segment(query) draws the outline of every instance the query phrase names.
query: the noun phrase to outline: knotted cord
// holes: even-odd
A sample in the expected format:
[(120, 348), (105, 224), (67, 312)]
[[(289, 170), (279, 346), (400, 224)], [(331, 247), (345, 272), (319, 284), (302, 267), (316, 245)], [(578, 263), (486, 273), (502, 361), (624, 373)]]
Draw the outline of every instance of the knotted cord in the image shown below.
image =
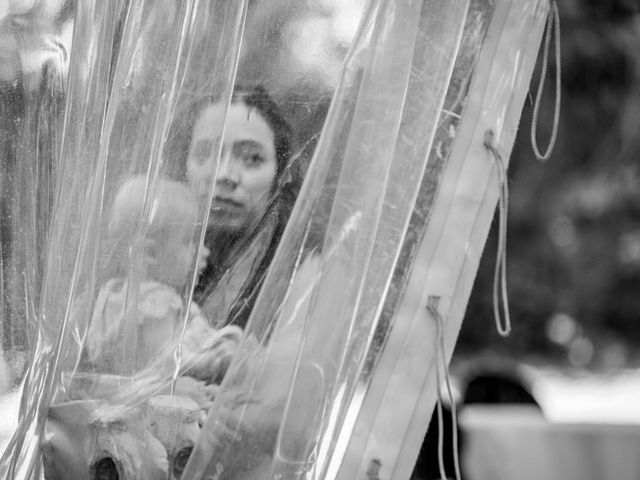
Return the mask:
[[(499, 231), (494, 276), (493, 295), (494, 317), (498, 333), (504, 337), (508, 336), (511, 331), (511, 322), (509, 310), (507, 287), (506, 260), (507, 223), (509, 196), (506, 167), (503, 159), (495, 144), (495, 135), (493, 130), (487, 130), (485, 134), (484, 145), (493, 155), (497, 168), (498, 177), (500, 188), (498, 200), (499, 212)], [(500, 310), (500, 301), (502, 301), (502, 306), (504, 314), (504, 323)]]

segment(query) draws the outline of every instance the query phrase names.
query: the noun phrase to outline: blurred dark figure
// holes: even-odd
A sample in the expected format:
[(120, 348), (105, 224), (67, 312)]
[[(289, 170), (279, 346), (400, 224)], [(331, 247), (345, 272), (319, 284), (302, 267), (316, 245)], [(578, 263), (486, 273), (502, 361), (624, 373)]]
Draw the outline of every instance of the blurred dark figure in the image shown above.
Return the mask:
[(525, 386), (525, 382), (515, 375), (504, 372), (485, 372), (477, 375), (468, 382), (464, 397), (464, 405), (477, 404), (526, 404), (534, 406), (540, 409), (539, 405), (528, 388)]
[(461, 401), (462, 407), (472, 404), (526, 404), (534, 406), (541, 410), (539, 405), (532, 392), (531, 383), (526, 372), (521, 365), (508, 358), (492, 354), (486, 354), (474, 357), (469, 367), (462, 375), (463, 393)]
[[(533, 394), (525, 372), (510, 360), (492, 357), (488, 358), (474, 359), (472, 368), (462, 376), (464, 388), (461, 402), (457, 407), (459, 412), (469, 405), (475, 404), (496, 405), (530, 405), (542, 413), (542, 409)], [(418, 459), (412, 476), (413, 480), (433, 480), (440, 479), (438, 453), (438, 441), (439, 429), (443, 427), (443, 462), (447, 478), (455, 478), (453, 435), (454, 426), (450, 406), (443, 403), (443, 421), (441, 426), (438, 421), (437, 408), (434, 409), (425, 438), (421, 447)], [(464, 434), (459, 425), (455, 425), (457, 433), (459, 455), (464, 453)]]

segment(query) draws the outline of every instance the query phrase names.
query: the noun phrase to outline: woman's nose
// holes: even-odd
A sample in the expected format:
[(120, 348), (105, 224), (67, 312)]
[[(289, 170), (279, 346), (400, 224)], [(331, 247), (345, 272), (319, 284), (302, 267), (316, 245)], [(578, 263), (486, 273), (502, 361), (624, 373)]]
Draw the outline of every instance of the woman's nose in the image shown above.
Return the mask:
[(218, 185), (224, 186), (231, 189), (235, 189), (240, 182), (240, 178), (236, 163), (231, 152), (223, 150), (223, 151), (218, 168), (216, 183)]

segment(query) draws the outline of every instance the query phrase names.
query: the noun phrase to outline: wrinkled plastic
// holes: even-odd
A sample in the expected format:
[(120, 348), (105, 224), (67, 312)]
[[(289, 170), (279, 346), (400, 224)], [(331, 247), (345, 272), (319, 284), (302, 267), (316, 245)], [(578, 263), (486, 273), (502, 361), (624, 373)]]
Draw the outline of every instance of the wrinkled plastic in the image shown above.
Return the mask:
[[(507, 158), (544, 23), (544, 1), (477, 0), (461, 2), (375, 0), (367, 3), (354, 40), (338, 28), (341, 20), (355, 25), (365, 4), (305, 3), (265, 0), (255, 2), (151, 0), (108, 2), (88, 0), (77, 5), (64, 134), (40, 301), (35, 351), (25, 386), (21, 424), (0, 465), (7, 478), (37, 478), (43, 466), (45, 478), (95, 478), (116, 473), (121, 478), (408, 478), (435, 398), (432, 371), (435, 320), (426, 313), (426, 301), (437, 297), (449, 349), (453, 345), (497, 198), (493, 163), (478, 136), (493, 128), (499, 151)], [(242, 182), (229, 177), (230, 158), (250, 149), (249, 162), (264, 162), (264, 151), (227, 145), (238, 124), (262, 132), (267, 115), (259, 106), (243, 109), (243, 88), (261, 84), (294, 127), (286, 165), (278, 165), (265, 209), (236, 242), (223, 229), (223, 222), (241, 207), (221, 194), (224, 185)], [(174, 232), (184, 230), (181, 241), (191, 249), (185, 258), (158, 248)], [(305, 184), (291, 213), (295, 184), (313, 153)], [(206, 249), (222, 234), (232, 247), (207, 257)], [(186, 258), (188, 268), (175, 278), (172, 273)], [(278, 143), (274, 124), (267, 129)], [(171, 227), (158, 233), (163, 220)]]
[[(58, 151), (62, 134), (62, 122), (64, 110), (64, 91), (69, 59), (71, 20), (72, 12), (65, 11), (61, 5), (51, 5), (32, 12), (21, 2), (10, 2), (0, 10), (0, 148), (0, 232), (0, 259), (2, 270), (0, 281), (0, 294), (2, 299), (0, 335), (2, 339), (2, 359), (0, 363), (0, 390), (8, 388), (19, 379), (35, 328), (35, 321), (44, 263), (43, 241), (47, 235), (58, 165)], [(12, 367), (8, 372), (5, 361)]]
[[(499, 196), (500, 178), (497, 160), (485, 145), (487, 131), (493, 130), (496, 147), (506, 165), (513, 145), (520, 115), (528, 90), (550, 5), (546, 0), (517, 1), (497, 0), (493, 6), (485, 37), (476, 59), (475, 72), (468, 88), (467, 99), (451, 150), (423, 237), (414, 253), (413, 266), (384, 351), (378, 359), (378, 373), (373, 377), (363, 404), (338, 478), (364, 478), (373, 466), (380, 475), (395, 478), (409, 478), (432, 413), (437, 394), (436, 351), (438, 320), (426, 308), (432, 301), (444, 323), (444, 356), (450, 360)], [(490, 5), (476, 2), (480, 13)], [(418, 215), (414, 220), (420, 224), (425, 220)]]
[(49, 229), (56, 182), (59, 176), (59, 149), (62, 137), (66, 85), (73, 25), (73, 9), (64, 7), (63, 2), (43, 2), (36, 8), (29, 2), (7, 0), (0, 5), (0, 341), (0, 395), (3, 411), (0, 417), (0, 453), (8, 443), (9, 427), (18, 421), (13, 405), (17, 403), (17, 390), (25, 375), (30, 354), (33, 350), (46, 252), (44, 247)]
[[(141, 261), (148, 239), (144, 232), (153, 222), (153, 206), (166, 197), (159, 185), (167, 178), (183, 180), (190, 133), (181, 122), (197, 100), (208, 97), (228, 106), (235, 79), (246, 7), (236, 2), (190, 2), (179, 7), (170, 2), (85, 2), (78, 6), (75, 45), (83, 46), (74, 50), (60, 181), (51, 238), (48, 271), (38, 332), (35, 359), (23, 398), (25, 414), (2, 464), (13, 474), (29, 476), (38, 469), (37, 441), (44, 434), (45, 467), (56, 467), (46, 474), (86, 475), (75, 470), (73, 452), (85, 448), (80, 441), (71, 441), (80, 428), (116, 424), (131, 417), (129, 410), (153, 394), (173, 391), (172, 377), (186, 370), (184, 346), (200, 334), (211, 334), (193, 301), (188, 309), (196, 273), (194, 257), (191, 278), (174, 291), (148, 281)], [(295, 183), (304, 168), (304, 160), (316, 140), (335, 81), (335, 72), (352, 32), (331, 28), (340, 23), (340, 7), (323, 11), (322, 5), (289, 9), (286, 2), (253, 2), (248, 21), (254, 35), (288, 18), (290, 27), (266, 40), (260, 35), (245, 41), (244, 65), (238, 69), (239, 82), (268, 86), (272, 96), (287, 110), (290, 123), (304, 119), (304, 128), (296, 129), (296, 147), (282, 172), (270, 208), (262, 223), (274, 244), (293, 201)], [(152, 364), (139, 363), (139, 334), (129, 321), (122, 329), (108, 327), (119, 315), (97, 315), (98, 311), (124, 310), (138, 298), (157, 301), (157, 290), (164, 307), (186, 309), (181, 341)], [(115, 252), (108, 237), (110, 219), (122, 182), (140, 173), (145, 179), (143, 206), (135, 240), (124, 248), (130, 255), (128, 272), (118, 280), (109, 276)], [(234, 307), (252, 297), (260, 282), (252, 282), (238, 295), (235, 277), (242, 279), (242, 257), (221, 278), (227, 284), (209, 297), (237, 297), (231, 306), (205, 301), (202, 312), (213, 317), (210, 323), (223, 324), (238, 315)], [(322, 33), (327, 65), (292, 61), (309, 55), (300, 45), (301, 23), (333, 19)], [(193, 243), (199, 245), (214, 189), (210, 189), (191, 228)], [(154, 317), (147, 300), (136, 313), (141, 319)], [(354, 2), (349, 12), (351, 24), (357, 24), (361, 4)], [(252, 251), (265, 235), (255, 235), (245, 250)], [(214, 340), (199, 345), (227, 354)], [(280, 77), (278, 67), (285, 65), (290, 73), (286, 82)], [(200, 330), (186, 328), (193, 316), (200, 322)], [(237, 330), (228, 329), (232, 347), (237, 338)], [(101, 403), (118, 404), (118, 409), (101, 409)], [(302, 89), (296, 85), (300, 78), (309, 83)], [(95, 361), (110, 358), (96, 369)], [(78, 415), (67, 415), (71, 405)]]
[[(170, 383), (175, 368), (171, 344), (178, 345), (177, 335), (159, 361), (163, 368), (155, 375), (143, 376), (144, 388), (136, 383), (141, 364), (136, 361), (141, 345), (135, 321), (123, 322), (109, 339), (117, 348), (108, 367), (100, 362), (85, 374), (82, 367), (82, 356), (88, 354), (87, 346), (101, 338), (91, 338), (92, 310), (113, 268), (112, 255), (128, 255), (129, 268), (124, 277), (122, 309), (127, 312), (138, 303), (137, 293), (147, 281), (141, 255), (147, 241), (145, 229), (152, 223), (154, 202), (162, 198), (163, 192), (154, 186), (173, 164), (161, 151), (179, 96), (191, 93), (184, 87), (195, 81), (189, 74), (208, 77), (212, 91), (222, 84), (228, 98), (235, 73), (245, 3), (219, 2), (212, 6), (197, 2), (184, 2), (179, 6), (171, 2), (78, 2), (73, 43), (83, 48), (73, 48), (61, 164), (49, 241), (34, 359), (25, 383), (23, 414), (20, 427), (5, 455), (7, 471), (29, 478), (39, 470), (38, 443), (42, 435), (49, 404), (67, 401), (106, 402), (116, 403), (123, 412), (146, 395), (149, 390), (159, 389)], [(146, 179), (143, 203), (135, 233), (127, 245), (114, 245), (106, 241), (110, 208), (124, 178), (141, 172)], [(189, 317), (182, 306), (189, 304), (194, 273), (161, 300), (181, 303), (177, 316)], [(209, 62), (194, 70), (189, 69), (194, 58), (188, 55), (189, 48), (205, 49), (212, 44), (221, 50), (218, 56), (210, 55)], [(202, 235), (206, 205), (202, 204), (189, 229), (196, 253)], [(109, 412), (109, 416), (119, 418), (120, 412)], [(198, 260), (194, 255), (191, 272)], [(66, 471), (65, 475), (73, 475), (78, 472)]]
[[(308, 178), (245, 333), (245, 343), (227, 375), (184, 474), (198, 479), (221, 472), (233, 479), (269, 471), (268, 478), (299, 478), (310, 474), (324, 479), (334, 454), (347, 409), (353, 399), (394, 265), (401, 247), (427, 160), (442, 105), (459, 44), (467, 5), (439, 6), (438, 2), (380, 2), (370, 4), (353, 45)], [(230, 429), (237, 441), (226, 439)]]

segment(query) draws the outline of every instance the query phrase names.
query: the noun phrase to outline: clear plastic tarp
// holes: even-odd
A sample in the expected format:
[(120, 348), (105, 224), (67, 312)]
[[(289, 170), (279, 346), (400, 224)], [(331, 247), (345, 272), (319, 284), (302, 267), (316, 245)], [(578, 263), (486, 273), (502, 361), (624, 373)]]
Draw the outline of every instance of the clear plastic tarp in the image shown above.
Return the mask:
[[(0, 463), (0, 472), (9, 478), (284, 478), (368, 478), (373, 468), (381, 477), (406, 478), (404, 455), (412, 465), (425, 428), (411, 425), (433, 407), (435, 396), (421, 386), (434, 383), (436, 320), (426, 310), (428, 301), (445, 321), (448, 355), (456, 336), (499, 191), (499, 163), (491, 156), (495, 149), (507, 159), (549, 6), (544, 1), (476, 0), (445, 3), (433, 0), (382, 0), (338, 2), (151, 0), (112, 1), (84, 0), (59, 6), (57, 15), (74, 27), (68, 78), (44, 67), (21, 133), (2, 152), (3, 183), (15, 186), (3, 202), (3, 309), (14, 308), (2, 325), (28, 325), (22, 337), (2, 331), (4, 344), (19, 340), (33, 352), (23, 387), (20, 424)], [(3, 126), (10, 127), (16, 112), (3, 110)], [(388, 408), (401, 393), (407, 408)], [(484, 144), (486, 130), (493, 132), (491, 149)], [(398, 427), (383, 441), (385, 424)], [(10, 223), (21, 213), (30, 223)]]
[(0, 451), (4, 450), (17, 421), (17, 391), (26, 371), (35, 341), (38, 311), (46, 253), (44, 246), (48, 233), (59, 165), (59, 152), (62, 136), (66, 86), (73, 27), (73, 8), (64, 2), (30, 2), (9, 0), (0, 2), (0, 341)]

